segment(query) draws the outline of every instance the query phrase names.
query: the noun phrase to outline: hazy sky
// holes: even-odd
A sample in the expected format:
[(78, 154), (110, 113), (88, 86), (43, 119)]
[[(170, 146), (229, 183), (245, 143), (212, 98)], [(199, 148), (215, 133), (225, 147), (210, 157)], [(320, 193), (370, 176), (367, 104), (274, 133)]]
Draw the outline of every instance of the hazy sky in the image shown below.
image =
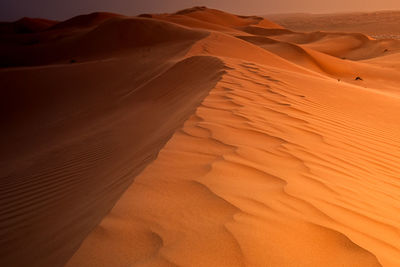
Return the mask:
[(95, 0), (0, 0), (0, 20), (15, 20), (24, 16), (33, 17), (39, 17), (52, 19), (63, 20), (79, 14), (89, 13), (96, 11), (107, 11), (130, 15), (136, 15), (142, 13), (173, 12), (181, 9), (198, 5), (205, 5), (209, 7), (221, 9), (228, 11), (242, 14), (257, 15), (272, 13), (306, 12), (323, 13), (351, 11), (370, 11), (396, 9), (400, 10), (400, 0), (202, 0)]

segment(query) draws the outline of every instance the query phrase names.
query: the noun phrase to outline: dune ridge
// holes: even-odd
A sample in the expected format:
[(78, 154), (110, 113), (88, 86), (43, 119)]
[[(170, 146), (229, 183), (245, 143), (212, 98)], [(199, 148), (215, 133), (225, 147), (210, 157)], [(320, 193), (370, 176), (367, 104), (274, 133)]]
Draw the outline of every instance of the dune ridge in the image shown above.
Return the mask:
[[(194, 42), (208, 34), (161, 22), (134, 18), (126, 21), (114, 20), (95, 30), (85, 42), (94, 41), (102, 47), (92, 51), (96, 57), (74, 64), (55, 64), (31, 67), (4, 68), (0, 70), (0, 78), (2, 82), (1, 98), (2, 124), (8, 129), (2, 133), (0, 161), (1, 167), (0, 206), (2, 211), (0, 217), (0, 266), (63, 266), (88, 233), (108, 212), (136, 175), (151, 161), (177, 128), (181, 126), (199, 103), (220, 78), (225, 68), (218, 59), (205, 56), (181, 57)], [(108, 40), (113, 28), (128, 34), (136, 33), (140, 43), (130, 37), (121, 36), (119, 43), (113, 42), (117, 47), (109, 47)], [(159, 28), (165, 35), (152, 37), (148, 33)], [(193, 70), (197, 75), (180, 76), (187, 69)], [(173, 30), (172, 42), (167, 39), (168, 28)], [(84, 56), (86, 47), (80, 41), (81, 52)], [(143, 60), (150, 52), (154, 56)], [(147, 27), (141, 34), (142, 25)]]
[[(400, 201), (399, 190), (400, 98), (397, 60), (398, 40), (374, 40), (363, 34), (318, 32), (304, 33), (291, 31), (260, 17), (235, 15), (204, 7), (195, 7), (170, 14), (145, 14), (138, 17), (125, 17), (114, 14), (81, 16), (66, 22), (67, 26), (30, 35), (15, 35), (0, 43), (8, 57), (7, 68), (0, 69), (0, 77), (6, 89), (1, 91), (2, 124), (8, 129), (2, 133), (0, 218), (1, 266), (66, 266), (71, 267), (114, 266), (400, 266), (400, 221), (396, 211)], [(42, 59), (16, 56), (38, 52)], [(38, 44), (21, 45), (31, 38), (38, 39)]]
[[(366, 120), (362, 112), (354, 112), (372, 98), (378, 98), (389, 114), (398, 108), (397, 100), (349, 85), (340, 86), (341, 93), (332, 96), (341, 98), (342, 111), (338, 112), (325, 97), (338, 87), (334, 82), (292, 73), (284, 73), (280, 70), (255, 63), (223, 59), (229, 68), (224, 77), (206, 98), (196, 112), (162, 149), (156, 161), (148, 166), (139, 176), (110, 213), (86, 240), (67, 266), (112, 266), (117, 258), (120, 265), (159, 266), (244, 266), (397, 266), (400, 251), (395, 241), (399, 238), (397, 228), (399, 221), (391, 203), (398, 188), (396, 156), (387, 154), (384, 147), (371, 153), (375, 143), (398, 147), (393, 139), (398, 131), (393, 123), (392, 133), (382, 133), (379, 127), (372, 127), (377, 111), (371, 106)], [(152, 246), (148, 237), (155, 235), (162, 241)], [(324, 86), (316, 93), (314, 83)], [(390, 157), (390, 161), (383, 162), (379, 156)], [(349, 95), (363, 100), (356, 103)], [(146, 244), (146, 251), (137, 247)], [(387, 124), (392, 124), (392, 118), (387, 118)], [(347, 109), (354, 113), (350, 117)], [(380, 179), (374, 179), (378, 172)]]
[(24, 18), (17, 20), (19, 21), (11, 22), (0, 22), (0, 35), (15, 34), (23, 34), (36, 33), (45, 30), (58, 23), (57, 21), (48, 20), (46, 19), (30, 18), (24, 17)]

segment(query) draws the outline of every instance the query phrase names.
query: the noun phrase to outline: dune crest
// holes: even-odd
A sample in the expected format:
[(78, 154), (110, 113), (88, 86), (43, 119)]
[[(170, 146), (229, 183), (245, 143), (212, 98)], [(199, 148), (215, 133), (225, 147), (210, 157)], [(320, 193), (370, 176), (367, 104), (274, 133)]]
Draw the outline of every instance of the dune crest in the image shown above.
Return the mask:
[(57, 21), (47, 20), (48, 19), (29, 18), (25, 17), (15, 22), (0, 22), (0, 35), (17, 34), (24, 34), (35, 33), (49, 29), (52, 26), (58, 23)]
[[(142, 169), (157, 156), (159, 150), (195, 109), (224, 72), (224, 65), (219, 59), (205, 56), (182, 57), (196, 40), (203, 38), (208, 34), (159, 21), (152, 21), (137, 18), (123, 19), (113, 19), (82, 35), (70, 45), (79, 48), (73, 58), (78, 62), (30, 67), (6, 68), (0, 70), (2, 84), (1, 99), (2, 123), (8, 130), (2, 133), (0, 206), (2, 210), (0, 221), (1, 266), (63, 266), (85, 237), (109, 211), (122, 193)], [(197, 74), (181, 76), (188, 69)], [(54, 54), (58, 54), (58, 50), (48, 43), (46, 47), (55, 49)], [(96, 43), (95, 49), (89, 49)]]
[(124, 17), (122, 16), (117, 14), (104, 12), (97, 12), (85, 15), (80, 15), (59, 23), (58, 23), (50, 28), (49, 30), (63, 29), (68, 28), (88, 28), (96, 26), (105, 21), (109, 19), (119, 17)]
[(10, 34), (2, 42), (0, 78), (5, 89), (1, 91), (2, 124), (8, 129), (2, 133), (0, 205), (1, 266), (66, 266), (70, 267), (131, 266), (400, 266), (400, 222), (397, 210), (400, 203), (398, 174), (400, 170), (400, 101), (397, 55), (400, 44), (398, 40), (375, 40), (363, 34), (322, 32), (304, 33), (289, 30), (258, 16), (240, 16), (204, 7), (196, 7), (171, 14), (145, 14), (134, 18), (105, 13), (97, 13), (76, 17), (34, 34)]

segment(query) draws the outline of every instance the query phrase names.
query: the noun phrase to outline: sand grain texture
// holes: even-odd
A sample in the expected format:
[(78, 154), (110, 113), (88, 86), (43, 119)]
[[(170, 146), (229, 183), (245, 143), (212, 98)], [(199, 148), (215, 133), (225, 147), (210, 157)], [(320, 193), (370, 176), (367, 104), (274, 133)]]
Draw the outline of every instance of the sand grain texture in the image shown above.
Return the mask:
[[(259, 17), (244, 17), (202, 7), (197, 7), (172, 14), (148, 14), (133, 18), (108, 13), (79, 17), (34, 35), (44, 41), (27, 48), (21, 45), (21, 39), (34, 37), (9, 36), (5, 43), (8, 68), (0, 69), (0, 78), (5, 86), (1, 92), (2, 122), (8, 128), (2, 135), (0, 204), (1, 266), (56, 266), (81, 267), (116, 266), (400, 266), (400, 260), (400, 193), (400, 101), (397, 53), (400, 43), (395, 40), (374, 40), (363, 34), (314, 32), (310, 33), (293, 32)], [(40, 59), (17, 56), (14, 49), (30, 54), (31, 49), (46, 56)], [(45, 53), (52, 47), (72, 50), (74, 54)], [(51, 41), (62, 32), (67, 36), (55, 42)], [(72, 54), (77, 63), (67, 63)]]

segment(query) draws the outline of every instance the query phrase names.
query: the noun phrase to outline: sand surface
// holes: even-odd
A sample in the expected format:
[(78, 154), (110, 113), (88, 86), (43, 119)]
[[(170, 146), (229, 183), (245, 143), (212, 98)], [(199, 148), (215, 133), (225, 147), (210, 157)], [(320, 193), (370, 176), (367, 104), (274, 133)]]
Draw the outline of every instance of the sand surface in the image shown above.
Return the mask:
[(363, 12), (354, 12), (325, 14), (309, 14), (305, 13), (283, 14), (274, 14), (266, 15), (265, 17), (287, 28), (301, 32), (304, 31), (310, 32), (315, 31), (349, 32), (350, 33), (364, 33), (379, 39), (387, 39), (389, 38), (400, 39), (400, 25), (398, 22), (400, 18), (400, 11), (393, 10), (389, 11)]
[(100, 13), (77, 17), (36, 32), (24, 34), (2, 33), (0, 59), (4, 68), (0, 69), (2, 124), (6, 130), (1, 135), (0, 226), (0, 266), (66, 266), (70, 267), (177, 266), (400, 266), (400, 141), (399, 40), (376, 40), (363, 33), (296, 32), (259, 17), (244, 17), (201, 7), (170, 14), (145, 14), (138, 17), (126, 17), (114, 14)]

